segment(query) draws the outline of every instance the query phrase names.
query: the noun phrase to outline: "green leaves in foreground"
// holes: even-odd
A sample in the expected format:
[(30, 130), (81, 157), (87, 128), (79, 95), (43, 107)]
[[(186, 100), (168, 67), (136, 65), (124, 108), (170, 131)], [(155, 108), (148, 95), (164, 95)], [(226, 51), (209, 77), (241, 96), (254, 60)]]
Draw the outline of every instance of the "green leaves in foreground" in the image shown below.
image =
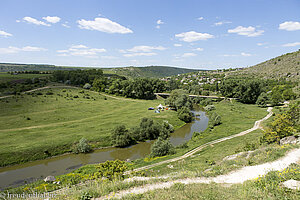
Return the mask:
[(123, 178), (123, 177), (124, 172), (128, 169), (128, 167), (125, 161), (116, 160), (114, 161), (107, 161), (103, 163), (98, 164), (96, 167), (98, 171), (95, 173), (95, 177), (102, 178), (100, 177), (104, 177), (110, 180), (112, 180), (116, 178)]

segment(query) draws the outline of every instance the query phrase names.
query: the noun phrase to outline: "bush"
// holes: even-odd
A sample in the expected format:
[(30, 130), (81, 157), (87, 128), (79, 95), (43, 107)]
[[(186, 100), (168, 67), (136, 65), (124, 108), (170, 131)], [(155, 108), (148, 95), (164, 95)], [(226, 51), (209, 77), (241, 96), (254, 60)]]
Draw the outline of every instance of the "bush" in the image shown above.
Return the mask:
[(117, 146), (118, 147), (124, 147), (129, 145), (133, 143), (134, 141), (132, 137), (130, 135), (128, 129), (124, 126), (126, 125), (118, 125), (113, 131), (111, 137), (113, 145)]
[(193, 114), (190, 112), (189, 108), (185, 107), (182, 107), (182, 108), (178, 110), (178, 118), (183, 121), (187, 123), (191, 122), (193, 118)]
[(163, 139), (159, 137), (157, 141), (152, 145), (151, 150), (151, 156), (155, 157), (159, 156), (163, 156), (168, 154), (173, 153), (174, 149), (173, 145), (171, 144), (169, 140), (163, 140)]
[(206, 98), (200, 101), (200, 105), (204, 106), (211, 105), (213, 101), (212, 100), (211, 98)]
[(90, 145), (88, 143), (86, 139), (84, 138), (83, 137), (75, 147), (73, 151), (76, 153), (87, 153), (91, 151), (92, 150)]
[(161, 125), (157, 123), (155, 123), (152, 119), (148, 118), (142, 118), (140, 123), (139, 128), (140, 132), (139, 133), (138, 140), (140, 140), (141, 141), (151, 139), (149, 140), (155, 139), (160, 135)]
[(164, 127), (170, 131), (171, 133), (174, 132), (174, 128), (173, 125), (168, 122), (169, 121), (164, 120), (163, 123), (163, 127)]
[(91, 84), (87, 83), (82, 87), (85, 89), (90, 89), (92, 87)]
[(103, 163), (98, 164), (96, 167), (98, 171), (95, 173), (95, 177), (99, 178), (101, 177), (105, 177), (111, 180), (124, 177), (124, 173), (128, 168), (128, 167), (125, 161), (116, 160), (114, 161), (107, 161)]
[(217, 112), (214, 112), (210, 113), (210, 120), (212, 125), (215, 126), (222, 124), (221, 123), (221, 116), (216, 113)]
[(211, 111), (216, 109), (214, 105), (207, 105), (207, 106), (203, 108), (207, 111)]

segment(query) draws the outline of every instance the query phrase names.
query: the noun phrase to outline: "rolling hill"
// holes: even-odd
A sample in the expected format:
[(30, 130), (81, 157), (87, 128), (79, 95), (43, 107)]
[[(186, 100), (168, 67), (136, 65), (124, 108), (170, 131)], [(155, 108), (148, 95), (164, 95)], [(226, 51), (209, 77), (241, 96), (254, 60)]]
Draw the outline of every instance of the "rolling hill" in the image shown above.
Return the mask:
[(295, 81), (300, 80), (300, 50), (298, 50), (298, 51), (290, 53), (285, 54), (271, 59), (259, 64), (237, 71), (233, 72), (229, 72), (229, 75), (247, 75), (265, 78), (270, 78), (274, 79), (285, 78), (289, 80), (293, 80)]
[(128, 77), (152, 77), (157, 78), (169, 76), (186, 73), (198, 71), (200, 70), (173, 67), (161, 66), (148, 66), (146, 67), (133, 67), (113, 68), (102, 68), (104, 71), (104, 73), (112, 73)]

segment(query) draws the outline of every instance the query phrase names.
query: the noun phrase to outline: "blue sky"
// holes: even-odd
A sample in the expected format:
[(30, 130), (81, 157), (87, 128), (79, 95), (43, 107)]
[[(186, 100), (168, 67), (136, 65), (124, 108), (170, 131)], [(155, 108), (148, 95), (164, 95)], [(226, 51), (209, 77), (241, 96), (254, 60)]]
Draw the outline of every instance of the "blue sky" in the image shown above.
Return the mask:
[(109, 67), (132, 66), (162, 65), (201, 69), (214, 69), (250, 66), (277, 56), (300, 49), (300, 0), (294, 0), (184, 0), (105, 0), (50, 0), (0, 0), (0, 62), (29, 63), (39, 63), (69, 66), (84, 66)]

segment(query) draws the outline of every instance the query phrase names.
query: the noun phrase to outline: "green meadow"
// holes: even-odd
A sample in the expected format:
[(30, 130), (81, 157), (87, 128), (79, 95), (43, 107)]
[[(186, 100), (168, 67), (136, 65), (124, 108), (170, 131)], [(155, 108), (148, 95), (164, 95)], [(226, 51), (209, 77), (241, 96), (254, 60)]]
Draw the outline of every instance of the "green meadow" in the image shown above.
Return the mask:
[(38, 78), (50, 76), (50, 74), (22, 74), (12, 75), (4, 72), (0, 72), (0, 83), (3, 83), (13, 81), (27, 79)]
[(111, 146), (110, 137), (111, 131), (116, 125), (123, 124), (130, 128), (136, 126), (142, 117), (148, 117), (160, 122), (167, 119), (175, 128), (185, 124), (177, 118), (176, 112), (172, 111), (165, 111), (157, 114), (152, 110), (148, 111), (148, 107), (155, 107), (164, 101), (162, 100), (138, 100), (115, 97), (105, 96), (98, 93), (80, 89), (69, 89), (55, 88), (33, 92), (29, 94), (19, 95), (4, 99), (0, 99), (0, 166), (4, 166), (14, 164), (40, 159), (68, 152), (71, 150), (73, 144), (79, 141), (83, 137), (87, 139), (94, 148)]

